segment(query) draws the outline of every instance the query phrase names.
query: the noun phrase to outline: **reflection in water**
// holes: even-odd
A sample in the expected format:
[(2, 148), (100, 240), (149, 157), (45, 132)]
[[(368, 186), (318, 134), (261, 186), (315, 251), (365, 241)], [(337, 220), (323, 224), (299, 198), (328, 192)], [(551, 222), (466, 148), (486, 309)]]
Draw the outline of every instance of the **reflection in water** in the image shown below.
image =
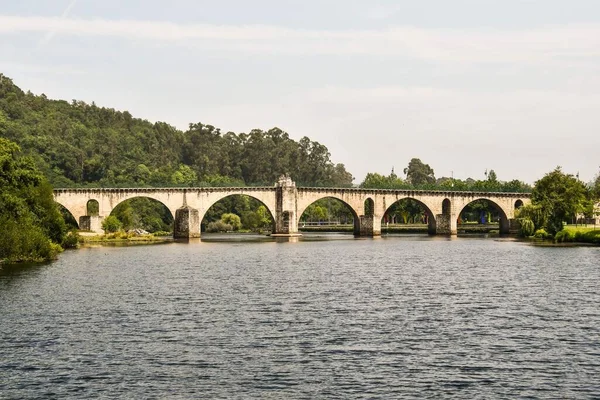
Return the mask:
[(387, 235), (378, 240), (356, 239), (351, 235), (306, 234), (292, 243), (257, 235), (205, 235), (201, 239), (150, 246), (88, 248), (62, 254), (58, 262), (42, 266), (1, 267), (0, 276), (0, 398), (172, 398), (600, 398), (600, 339), (599, 248), (541, 248), (506, 239), (456, 238)]

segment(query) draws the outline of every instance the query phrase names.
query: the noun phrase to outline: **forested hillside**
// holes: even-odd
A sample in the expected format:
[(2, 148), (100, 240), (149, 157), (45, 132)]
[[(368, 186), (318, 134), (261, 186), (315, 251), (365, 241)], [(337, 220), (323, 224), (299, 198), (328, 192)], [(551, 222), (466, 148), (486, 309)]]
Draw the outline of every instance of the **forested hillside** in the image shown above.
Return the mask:
[(288, 173), (299, 185), (322, 186), (348, 186), (352, 184), (352, 175), (347, 172), (343, 164), (333, 164), (327, 147), (306, 137), (296, 141), (290, 138), (287, 133), (277, 128), (266, 131), (255, 129), (247, 133), (221, 132), (217, 127), (194, 122), (185, 133), (163, 122), (154, 123), (133, 117), (130, 113), (76, 101), (50, 100), (44, 95), (35, 95), (20, 89), (7, 77), (0, 74), (0, 136), (17, 143), (25, 154), (32, 157), (38, 167), (54, 187), (99, 186), (195, 186), (272, 185), (281, 174)]

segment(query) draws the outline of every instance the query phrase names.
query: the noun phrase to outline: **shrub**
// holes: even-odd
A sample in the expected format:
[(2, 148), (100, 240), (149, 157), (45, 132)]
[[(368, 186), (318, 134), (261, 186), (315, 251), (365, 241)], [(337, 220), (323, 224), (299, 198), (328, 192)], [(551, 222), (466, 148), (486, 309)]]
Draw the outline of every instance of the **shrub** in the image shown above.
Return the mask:
[(231, 213), (226, 213), (221, 216), (221, 221), (225, 224), (230, 225), (232, 230), (236, 231), (240, 229), (242, 225), (240, 217), (238, 215)]
[(209, 223), (207, 227), (207, 232), (225, 232), (232, 231), (233, 227), (230, 225), (225, 223), (221, 220), (218, 221)]
[(572, 231), (566, 230), (561, 230), (556, 234), (555, 239), (556, 241), (560, 243), (567, 242), (574, 242), (575, 240), (575, 236), (576, 236)]
[(543, 229), (539, 229), (534, 233), (534, 237), (540, 239), (553, 239), (553, 237), (552, 235), (548, 233), (542, 228)]
[(65, 236), (62, 242), (62, 246), (64, 249), (68, 249), (77, 248), (79, 244), (81, 238), (75, 230), (73, 230), (69, 232)]
[(519, 236), (524, 237), (528, 237), (532, 236), (535, 232), (535, 226), (532, 220), (528, 218), (522, 218), (518, 220), (519, 222)]
[(102, 223), (102, 229), (103, 229), (105, 233), (112, 233), (116, 232), (120, 230), (122, 226), (121, 222), (114, 216), (109, 216), (103, 220)]

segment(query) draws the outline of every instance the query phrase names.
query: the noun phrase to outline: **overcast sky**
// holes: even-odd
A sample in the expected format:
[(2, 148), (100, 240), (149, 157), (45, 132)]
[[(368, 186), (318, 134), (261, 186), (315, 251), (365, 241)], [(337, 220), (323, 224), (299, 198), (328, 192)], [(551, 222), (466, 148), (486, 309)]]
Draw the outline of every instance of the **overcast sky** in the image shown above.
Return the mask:
[(484, 170), (494, 169), (501, 180), (517, 178), (531, 183), (560, 164), (567, 171), (590, 181), (600, 169), (600, 0), (409, 0), (257, 0), (249, 1), (235, 0), (0, 0), (0, 70), (23, 89), (58, 99), (76, 99), (131, 112), (135, 116), (154, 121), (165, 121), (184, 130), (190, 122), (209, 123), (226, 131), (247, 132), (253, 128), (281, 127), (295, 139), (307, 136), (328, 146), (334, 162), (343, 162), (359, 184), (367, 172), (389, 173), (393, 166), (399, 173), (414, 156), (433, 166), (436, 176), (484, 178)]

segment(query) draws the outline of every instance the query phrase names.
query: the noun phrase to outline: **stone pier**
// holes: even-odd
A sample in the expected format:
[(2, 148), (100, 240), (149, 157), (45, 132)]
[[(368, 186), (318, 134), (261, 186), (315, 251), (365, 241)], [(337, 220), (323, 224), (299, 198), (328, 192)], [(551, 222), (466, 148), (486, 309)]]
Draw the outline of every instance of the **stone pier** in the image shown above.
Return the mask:
[(200, 222), (199, 211), (186, 205), (176, 210), (174, 222), (174, 230), (173, 235), (175, 239), (197, 238), (200, 237)]

